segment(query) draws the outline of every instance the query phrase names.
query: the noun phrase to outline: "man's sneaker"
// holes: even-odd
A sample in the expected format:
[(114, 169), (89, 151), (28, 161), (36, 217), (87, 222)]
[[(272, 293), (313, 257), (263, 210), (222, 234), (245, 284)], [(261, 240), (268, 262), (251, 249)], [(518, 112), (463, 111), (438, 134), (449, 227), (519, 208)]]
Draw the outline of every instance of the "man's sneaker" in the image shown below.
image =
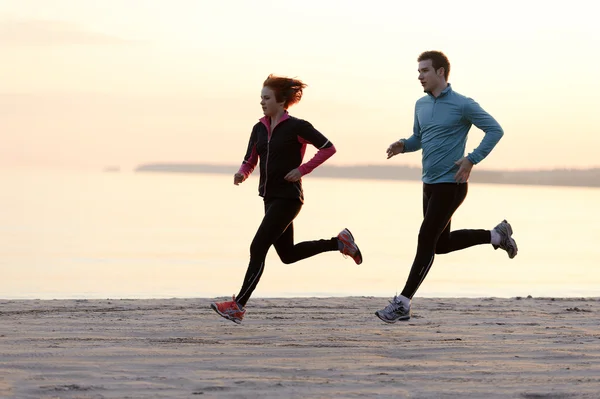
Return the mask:
[(398, 321), (405, 321), (410, 319), (411, 315), (410, 308), (410, 303), (407, 308), (406, 305), (402, 302), (398, 296), (394, 296), (389, 305), (387, 305), (384, 309), (376, 311), (375, 314), (383, 321), (387, 323), (394, 323)]
[(515, 241), (512, 237), (513, 231), (511, 226), (505, 219), (493, 229), (501, 236), (501, 240), (499, 245), (493, 245), (495, 250), (499, 248), (504, 250), (507, 252), (510, 259), (514, 258), (517, 254), (518, 250), (517, 245)]
[(245, 308), (241, 308), (239, 304), (235, 301), (235, 296), (233, 296), (231, 301), (219, 302), (215, 302), (211, 303), (210, 307), (221, 316), (238, 324), (240, 324), (245, 314), (246, 310)]
[(352, 257), (356, 264), (358, 265), (362, 263), (362, 256), (360, 251), (354, 240), (354, 238), (350, 231), (346, 228), (340, 232), (337, 237), (339, 241), (343, 244), (343, 248), (340, 251), (343, 255)]

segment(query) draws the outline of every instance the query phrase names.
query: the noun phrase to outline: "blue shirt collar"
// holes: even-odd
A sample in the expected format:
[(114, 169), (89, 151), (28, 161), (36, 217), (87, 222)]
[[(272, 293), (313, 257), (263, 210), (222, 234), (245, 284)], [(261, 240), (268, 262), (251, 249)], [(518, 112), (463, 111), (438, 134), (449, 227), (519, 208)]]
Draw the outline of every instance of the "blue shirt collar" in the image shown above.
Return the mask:
[[(442, 91), (438, 97), (439, 98), (440, 98), (447, 95), (448, 93), (452, 92), (452, 88), (450, 83), (447, 83), (447, 87)], [(427, 92), (428, 95), (432, 97), (435, 97), (430, 93), (432, 92)]]

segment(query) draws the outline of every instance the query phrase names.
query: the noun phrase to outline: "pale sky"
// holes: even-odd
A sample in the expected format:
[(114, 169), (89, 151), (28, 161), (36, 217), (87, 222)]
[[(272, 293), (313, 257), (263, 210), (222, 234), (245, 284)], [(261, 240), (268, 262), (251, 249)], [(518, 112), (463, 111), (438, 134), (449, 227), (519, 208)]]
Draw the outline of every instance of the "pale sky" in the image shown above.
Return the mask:
[[(386, 160), (385, 150), (392, 141), (411, 135), (414, 103), (423, 94), (417, 78), (417, 56), (424, 50), (443, 50), (451, 61), (450, 81), (456, 91), (475, 99), (500, 122), (506, 134), (497, 147), (478, 167), (488, 169), (584, 168), (600, 165), (600, 116), (596, 99), (600, 86), (594, 71), (600, 63), (600, 33), (592, 1), (429, 1), (425, 2), (302, 0), (297, 1), (131, 0), (0, 0), (0, 168), (45, 167), (100, 169), (111, 164), (129, 170), (144, 162), (204, 162), (239, 165), (245, 152), (251, 128), (261, 115), (260, 90), (268, 73), (299, 77), (309, 85), (300, 104), (289, 109), (291, 114), (309, 121), (335, 144), (339, 152), (327, 162), (338, 165), (359, 164), (420, 165), (420, 154), (411, 154)], [(472, 151), (484, 134), (473, 126), (466, 151)]]

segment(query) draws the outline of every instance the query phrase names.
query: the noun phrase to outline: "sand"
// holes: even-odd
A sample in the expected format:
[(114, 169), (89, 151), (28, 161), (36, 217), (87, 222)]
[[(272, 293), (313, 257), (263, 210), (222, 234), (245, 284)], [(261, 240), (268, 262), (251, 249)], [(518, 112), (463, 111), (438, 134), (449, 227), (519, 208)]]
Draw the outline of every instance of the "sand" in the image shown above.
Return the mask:
[(416, 298), (413, 302), (413, 316), (410, 321), (386, 325), (372, 313), (387, 304), (387, 298), (352, 297), (348, 298), (303, 298), (251, 299), (244, 323), (237, 325), (220, 317), (208, 307), (212, 299), (60, 300), (0, 300), (0, 398), (346, 398), (600, 398), (600, 298)]

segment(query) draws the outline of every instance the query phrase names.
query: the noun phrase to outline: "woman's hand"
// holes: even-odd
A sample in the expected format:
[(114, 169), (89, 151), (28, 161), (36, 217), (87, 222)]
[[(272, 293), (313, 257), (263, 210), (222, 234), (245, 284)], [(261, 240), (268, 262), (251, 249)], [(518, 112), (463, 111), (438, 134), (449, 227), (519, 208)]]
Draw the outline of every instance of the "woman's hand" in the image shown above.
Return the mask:
[(286, 181), (295, 182), (301, 179), (302, 175), (300, 171), (296, 168), (291, 171), (284, 177)]
[(244, 181), (246, 179), (244, 175), (240, 173), (236, 173), (235, 175), (234, 173), (234, 185), (238, 185)]

